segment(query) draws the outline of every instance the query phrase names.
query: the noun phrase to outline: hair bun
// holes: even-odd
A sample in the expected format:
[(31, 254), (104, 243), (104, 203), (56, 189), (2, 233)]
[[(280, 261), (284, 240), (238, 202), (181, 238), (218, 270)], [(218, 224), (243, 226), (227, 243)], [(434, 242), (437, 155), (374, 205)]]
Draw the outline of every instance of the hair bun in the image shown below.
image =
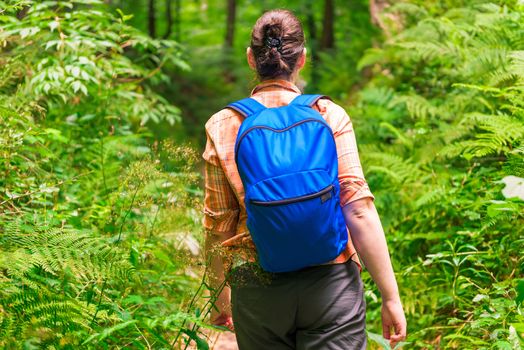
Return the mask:
[(256, 62), (256, 69), (259, 76), (262, 79), (281, 77), (289, 77), (295, 70), (297, 61), (303, 51), (304, 45), (304, 34), (299, 20), (288, 10), (272, 10), (263, 14), (257, 21), (252, 31), (251, 46)]
[(264, 26), (264, 30), (263, 30), (265, 38), (270, 37), (281, 37), (283, 32), (283, 30), (282, 23), (280, 23), (274, 20)]

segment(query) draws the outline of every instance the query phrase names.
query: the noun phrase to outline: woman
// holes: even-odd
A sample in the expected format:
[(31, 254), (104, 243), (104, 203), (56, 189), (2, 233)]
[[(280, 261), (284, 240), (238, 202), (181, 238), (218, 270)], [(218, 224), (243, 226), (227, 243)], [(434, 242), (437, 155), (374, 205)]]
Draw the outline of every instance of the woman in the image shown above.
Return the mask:
[[(237, 247), (245, 247), (244, 252), (254, 251), (246, 225), (246, 214), (244, 202), (244, 192), (234, 159), (235, 140), (243, 117), (234, 110), (224, 109), (213, 115), (206, 124), (207, 144), (203, 157), (206, 161), (205, 186), (204, 224), (206, 231), (206, 249), (211, 286), (220, 292), (216, 301), (216, 309), (211, 316), (213, 323), (235, 329), (239, 349), (336, 349), (345, 350), (366, 348), (365, 319), (365, 307), (358, 254), (381, 292), (383, 335), (393, 345), (406, 338), (406, 322), (382, 227), (360, 165), (355, 138), (350, 119), (343, 109), (328, 99), (319, 99), (314, 106), (332, 129), (337, 148), (340, 189), (340, 203), (350, 235), (346, 249), (334, 260), (297, 271), (282, 273), (258, 273), (251, 263), (242, 264), (233, 269), (231, 276), (236, 280), (243, 278), (243, 283), (234, 283), (229, 287), (220, 288), (225, 278), (224, 260), (215, 247), (220, 246), (238, 253)], [(276, 107), (286, 105), (301, 93), (294, 83), (306, 60), (304, 34), (299, 20), (288, 10), (273, 10), (263, 14), (257, 21), (252, 32), (251, 45), (247, 49), (247, 60), (250, 67), (256, 71), (261, 83), (254, 88), (250, 96), (267, 107)]]

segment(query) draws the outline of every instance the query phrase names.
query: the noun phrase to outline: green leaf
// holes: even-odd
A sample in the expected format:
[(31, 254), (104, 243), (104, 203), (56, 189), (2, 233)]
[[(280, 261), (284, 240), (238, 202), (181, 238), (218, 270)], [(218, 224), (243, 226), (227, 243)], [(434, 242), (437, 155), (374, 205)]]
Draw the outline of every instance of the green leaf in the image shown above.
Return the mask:
[(132, 15), (125, 15), (121, 9), (117, 8), (116, 10), (117, 12), (120, 16), (123, 22), (125, 22), (133, 18), (135, 16), (131, 14)]
[(206, 340), (198, 336), (198, 335), (195, 331), (187, 329), (182, 329), (182, 332), (188, 335), (190, 339), (194, 340), (197, 346), (197, 350), (209, 350), (209, 346)]
[(368, 338), (380, 345), (383, 349), (387, 350), (391, 350), (391, 347), (389, 341), (381, 336), (381, 335), (367, 331)]
[(88, 94), (86, 86), (80, 81), (77, 80), (72, 83), (73, 92), (76, 93), (80, 90), (86, 95)]
[(410, 342), (400, 342), (396, 344), (394, 348), (391, 348), (389, 341), (378, 334), (370, 332), (371, 331), (366, 331), (368, 338), (380, 345), (383, 349), (388, 350), (393, 350), (400, 349), (404, 346), (410, 344)]
[(60, 23), (57, 21), (52, 21), (49, 23), (49, 27), (51, 30), (52, 33), (57, 27), (58, 29), (58, 27)]
[(516, 288), (517, 295), (515, 300), (517, 304), (518, 305), (520, 306), (524, 300), (524, 279), (520, 279), (522, 280), (519, 280)]
[(46, 127), (45, 132), (48, 136), (49, 134), (49, 138), (54, 141), (56, 141), (62, 143), (66, 143), (69, 141), (67, 137), (63, 136), (61, 131), (53, 128), (47, 128)]
[(138, 295), (129, 295), (123, 300), (123, 304), (125, 305), (134, 304), (143, 304), (144, 302), (142, 296)]
[(504, 213), (507, 213), (516, 212), (519, 210), (519, 206), (517, 204), (505, 201), (492, 201), (493, 203), (492, 204), (488, 206), (487, 211), (488, 216), (492, 218), (500, 215)]
[(493, 348), (495, 349), (502, 350), (513, 350), (513, 349), (510, 343), (506, 341), (500, 340), (493, 344)]
[(99, 333), (94, 334), (85, 340), (82, 344), (84, 345), (90, 342), (96, 338), (100, 341), (108, 337), (113, 333), (128, 327), (128, 326), (136, 324), (139, 320), (130, 320), (116, 325), (112, 327), (103, 329), (103, 331)]
[(137, 267), (139, 263), (139, 255), (138, 248), (134, 247), (131, 247), (130, 250), (129, 259), (131, 264), (135, 267)]
[(22, 39), (26, 38), (35, 34), (39, 32), (41, 28), (37, 27), (27, 27), (29, 28), (24, 28), (19, 31), (21, 32), (19, 32)]

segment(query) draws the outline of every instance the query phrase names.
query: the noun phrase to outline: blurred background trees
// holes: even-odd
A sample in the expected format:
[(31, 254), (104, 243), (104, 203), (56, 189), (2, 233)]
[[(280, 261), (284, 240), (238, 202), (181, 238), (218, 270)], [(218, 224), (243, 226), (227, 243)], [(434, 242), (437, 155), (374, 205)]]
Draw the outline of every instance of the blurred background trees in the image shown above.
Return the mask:
[[(298, 83), (306, 91), (328, 94), (349, 111), (358, 140), (361, 159), (386, 231), (407, 314), (410, 349), (521, 349), (524, 332), (523, 314), (524, 186), (520, 179), (524, 178), (524, 5), (518, 1), (393, 1), (379, 0), (335, 1), (159, 0), (53, 1), (0, 0), (0, 203), (0, 346), (4, 348), (176, 348), (188, 341), (205, 350), (207, 342), (201, 330), (213, 299), (206, 298), (199, 244), (202, 240), (201, 219), (200, 154), (205, 140), (204, 121), (229, 102), (246, 96), (257, 80), (244, 61), (252, 24), (265, 9), (283, 7), (293, 10), (303, 22), (310, 60)], [(371, 348), (380, 347), (380, 299), (368, 275), (364, 272)]]

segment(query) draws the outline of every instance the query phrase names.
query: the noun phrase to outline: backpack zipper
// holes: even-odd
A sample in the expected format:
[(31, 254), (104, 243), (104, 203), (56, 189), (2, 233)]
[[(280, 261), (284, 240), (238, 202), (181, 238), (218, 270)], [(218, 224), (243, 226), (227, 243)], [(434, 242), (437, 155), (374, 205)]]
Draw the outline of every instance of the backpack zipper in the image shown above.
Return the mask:
[(324, 122), (317, 119), (311, 118), (307, 118), (309, 119), (304, 119), (293, 124), (285, 128), (281, 129), (277, 129), (267, 126), (254, 126), (249, 128), (245, 131), (243, 133), (239, 138), (235, 148), (235, 163), (237, 163), (237, 158), (238, 150), (242, 141), (247, 134), (251, 131), (255, 129), (266, 129), (279, 133), (286, 131), (294, 127), (302, 124), (308, 122), (317, 122), (322, 124), (330, 129), (328, 125)]
[(331, 184), (325, 188), (320, 191), (316, 193), (301, 196), (287, 199), (271, 201), (267, 202), (266, 201), (250, 200), (251, 204), (262, 206), (273, 206), (289, 204), (308, 200), (323, 196), (333, 190), (334, 186)]

